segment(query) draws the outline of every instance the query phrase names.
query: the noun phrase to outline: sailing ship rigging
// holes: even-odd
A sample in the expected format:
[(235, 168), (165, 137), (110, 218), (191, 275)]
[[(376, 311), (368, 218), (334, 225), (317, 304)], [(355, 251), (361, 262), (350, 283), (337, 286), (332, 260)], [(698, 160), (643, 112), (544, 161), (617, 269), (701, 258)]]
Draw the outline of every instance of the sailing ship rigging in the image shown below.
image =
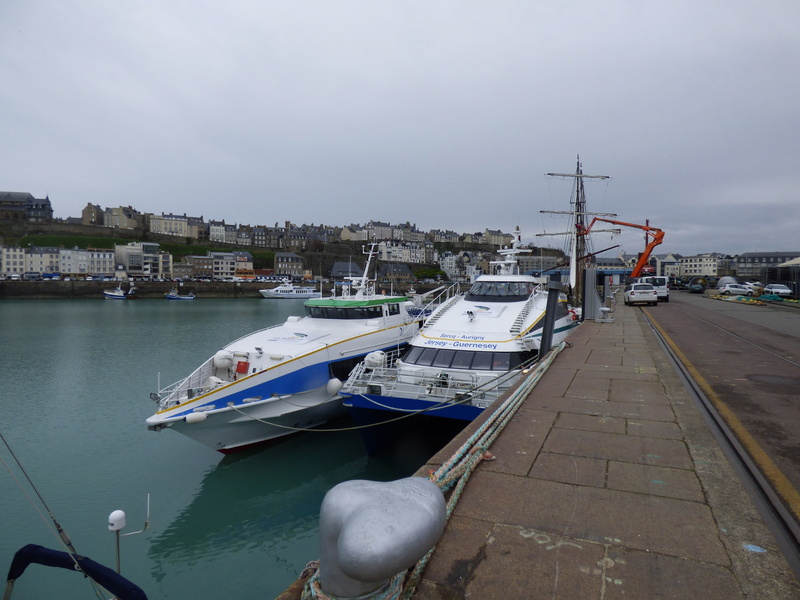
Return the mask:
[(584, 174), (582, 170), (582, 164), (578, 155), (576, 173), (545, 173), (550, 177), (574, 178), (574, 196), (570, 201), (573, 210), (567, 211), (539, 211), (544, 214), (561, 214), (570, 216), (571, 226), (566, 232), (536, 234), (540, 236), (552, 236), (561, 235), (568, 236), (569, 249), (567, 253), (570, 258), (569, 271), (569, 285), (570, 291), (568, 295), (571, 305), (580, 307), (583, 295), (580, 272), (590, 261), (592, 256), (598, 253), (592, 253), (589, 247), (587, 236), (580, 234), (586, 231), (586, 217), (614, 217), (618, 215), (610, 213), (587, 212), (584, 185), (584, 179), (605, 180), (611, 177), (606, 175), (592, 175)]

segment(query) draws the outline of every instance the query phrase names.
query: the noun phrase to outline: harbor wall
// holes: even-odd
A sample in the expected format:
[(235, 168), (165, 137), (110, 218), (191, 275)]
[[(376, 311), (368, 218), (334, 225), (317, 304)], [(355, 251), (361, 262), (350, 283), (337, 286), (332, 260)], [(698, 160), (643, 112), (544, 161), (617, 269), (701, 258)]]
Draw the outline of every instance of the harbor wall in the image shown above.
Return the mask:
[[(114, 289), (118, 282), (107, 281), (20, 281), (0, 280), (0, 300), (7, 299), (103, 299), (103, 290)], [(260, 298), (259, 289), (275, 287), (276, 283), (252, 282), (185, 282), (177, 289), (182, 293), (194, 292), (197, 298)], [(136, 296), (142, 299), (160, 299), (177, 284), (170, 282), (135, 282)], [(323, 284), (323, 295), (327, 296), (331, 294), (333, 284)], [(415, 285), (416, 290), (421, 293), (436, 286)], [(405, 293), (407, 286), (394, 286), (394, 293)], [(390, 285), (378, 286), (379, 291), (385, 288), (388, 294), (391, 290)], [(122, 282), (122, 288), (127, 291), (129, 283)]]

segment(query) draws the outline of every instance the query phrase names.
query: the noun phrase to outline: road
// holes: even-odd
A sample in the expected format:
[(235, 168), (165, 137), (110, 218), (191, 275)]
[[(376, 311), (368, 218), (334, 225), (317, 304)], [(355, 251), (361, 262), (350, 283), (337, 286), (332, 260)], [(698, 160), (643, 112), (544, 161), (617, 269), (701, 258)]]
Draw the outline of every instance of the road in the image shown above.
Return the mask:
[(643, 309), (674, 343), (720, 399), (733, 413), (756, 442), (765, 452), (795, 490), (800, 490), (800, 308), (738, 304), (673, 290), (669, 302)]

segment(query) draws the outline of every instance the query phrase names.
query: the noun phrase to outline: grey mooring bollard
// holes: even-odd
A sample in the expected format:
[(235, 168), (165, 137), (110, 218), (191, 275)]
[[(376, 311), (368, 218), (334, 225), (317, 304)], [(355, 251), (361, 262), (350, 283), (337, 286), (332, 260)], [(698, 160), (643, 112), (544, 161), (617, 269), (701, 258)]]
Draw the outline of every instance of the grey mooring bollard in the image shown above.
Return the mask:
[(319, 581), (324, 593), (344, 598), (360, 598), (381, 590), (393, 576), (409, 568), (419, 560), (438, 542), (446, 524), (446, 506), (443, 494), (433, 481), (419, 477), (411, 477), (391, 482), (377, 482), (358, 480), (344, 482), (331, 489), (324, 498), (320, 513), (320, 558)]

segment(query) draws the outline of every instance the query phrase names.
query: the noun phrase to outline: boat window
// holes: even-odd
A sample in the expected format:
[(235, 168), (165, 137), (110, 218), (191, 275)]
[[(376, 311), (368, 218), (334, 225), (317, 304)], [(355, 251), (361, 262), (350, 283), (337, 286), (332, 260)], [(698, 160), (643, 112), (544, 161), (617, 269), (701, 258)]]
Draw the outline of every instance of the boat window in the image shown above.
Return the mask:
[(466, 300), (490, 302), (506, 302), (523, 301), (527, 299), (533, 291), (533, 282), (483, 281), (475, 281), (466, 296)]
[(430, 366), (432, 363), (438, 351), (436, 348), (425, 348), (422, 353), (420, 357), (417, 359), (416, 364), (424, 366)]
[(456, 351), (448, 349), (441, 349), (433, 361), (432, 366), (445, 368), (449, 368), (450, 366)]
[(510, 368), (510, 353), (506, 352), (495, 352), (493, 356), (492, 365), (492, 370), (504, 371), (508, 371)]
[(476, 352), (471, 367), (474, 370), (491, 370), (492, 364), (492, 352)]
[(381, 306), (353, 307), (331, 307), (305, 306), (306, 314), (314, 318), (335, 319), (372, 319), (381, 317)]
[(418, 358), (422, 353), (424, 349), (418, 346), (413, 346), (409, 348), (407, 353), (402, 357), (402, 361), (409, 364), (414, 364)]
[(391, 315), (395, 315), (400, 314), (400, 305), (397, 303), (392, 303), (388, 304), (388, 314)]
[(472, 362), (475, 351), (457, 351), (455, 356), (452, 362), (452, 368), (466, 369), (470, 369)]

